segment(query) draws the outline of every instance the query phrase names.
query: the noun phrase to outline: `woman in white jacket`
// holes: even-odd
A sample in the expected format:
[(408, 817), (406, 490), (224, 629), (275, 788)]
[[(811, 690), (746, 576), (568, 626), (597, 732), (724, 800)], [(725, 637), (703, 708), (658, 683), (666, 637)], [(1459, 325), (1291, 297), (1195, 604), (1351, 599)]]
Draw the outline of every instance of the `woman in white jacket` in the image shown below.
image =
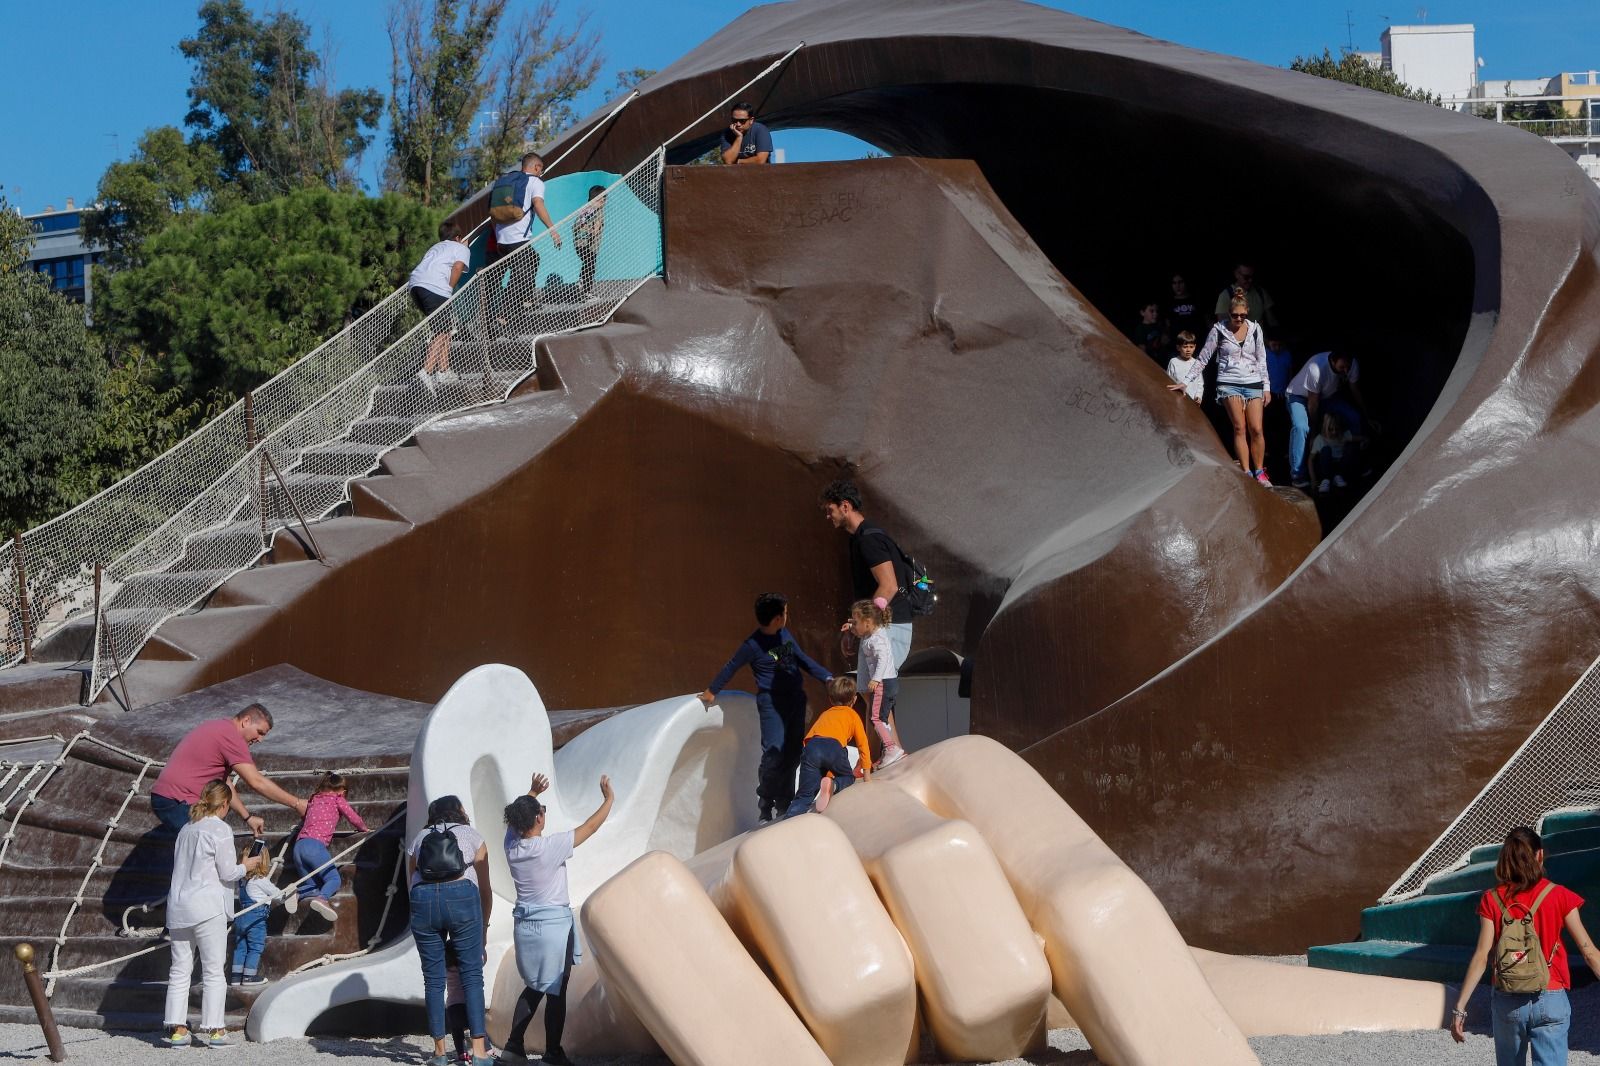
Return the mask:
[[(254, 868), (266, 872), (267, 854), (235, 862), (232, 833), (222, 818), (232, 801), (232, 790), (223, 780), (213, 780), (204, 787), (198, 800), (190, 807), (190, 821), (176, 837), (174, 866), (167, 904), (167, 926), (173, 947), (165, 1007), (165, 1044), (176, 1049), (189, 1046), (196, 1035), (203, 1046), (219, 1047), (230, 1044), (225, 1028), (225, 951), (236, 882)], [(198, 1033), (191, 1033), (188, 1024), (189, 992), (196, 950), (199, 954), (202, 977), (201, 1027)]]

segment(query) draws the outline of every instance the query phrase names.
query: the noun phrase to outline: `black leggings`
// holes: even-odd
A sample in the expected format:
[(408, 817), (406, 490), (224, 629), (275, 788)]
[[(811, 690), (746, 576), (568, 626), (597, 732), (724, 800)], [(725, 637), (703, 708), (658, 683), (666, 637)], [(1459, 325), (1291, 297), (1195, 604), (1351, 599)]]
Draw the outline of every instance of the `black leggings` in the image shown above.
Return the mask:
[[(523, 1049), (526, 1031), (542, 999), (546, 998), (546, 994), (526, 987), (516, 1005), (508, 1046), (514, 1049)], [(545, 1052), (560, 1048), (566, 1017), (565, 981), (562, 994), (549, 993), (545, 1010)]]
[(526, 1031), (542, 999), (547, 998), (545, 1009), (545, 1049), (546, 1053), (561, 1047), (567, 1010), (566, 993), (570, 981), (573, 944), (572, 939), (575, 933), (569, 933), (567, 952), (568, 962), (563, 973), (559, 993), (546, 993), (530, 988), (524, 988), (515, 1008), (507, 1046), (515, 1050), (523, 1049)]

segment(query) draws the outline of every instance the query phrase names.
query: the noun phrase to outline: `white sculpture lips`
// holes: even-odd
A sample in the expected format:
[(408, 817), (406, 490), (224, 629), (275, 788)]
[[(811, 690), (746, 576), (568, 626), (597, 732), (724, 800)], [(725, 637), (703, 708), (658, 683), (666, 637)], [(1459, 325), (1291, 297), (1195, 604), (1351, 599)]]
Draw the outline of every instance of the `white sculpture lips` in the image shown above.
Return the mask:
[[(568, 863), (570, 888), (575, 909), (600, 884), (650, 849), (664, 850), (684, 860), (755, 825), (754, 786), (759, 744), (753, 699), (731, 691), (709, 711), (691, 695), (640, 706), (601, 722), (555, 752), (547, 709), (532, 682), (516, 668), (492, 663), (473, 669), (452, 685), (419, 730), (412, 757), (406, 841), (421, 830), (428, 800), (447, 794), (459, 795), (469, 819), (487, 840), (495, 902), (486, 937), (485, 986), (502, 1034), (521, 986), (509, 958), (514, 891), (501, 846), (504, 805), (526, 792), (533, 772), (547, 773), (552, 785), (540, 799), (549, 806), (547, 825), (556, 830), (574, 827), (599, 804), (598, 777), (609, 773), (618, 794), (611, 817)], [(334, 1006), (369, 999), (408, 1004), (422, 1003), (421, 967), (408, 934), (373, 953), (276, 982), (257, 999), (246, 1024), (249, 1037), (260, 1040), (302, 1036), (315, 1017)], [(581, 965), (572, 977), (573, 1004), (587, 993), (594, 967)], [(568, 1027), (576, 1039), (583, 1026), (576, 1017)], [(500, 985), (511, 997), (501, 1004)]]

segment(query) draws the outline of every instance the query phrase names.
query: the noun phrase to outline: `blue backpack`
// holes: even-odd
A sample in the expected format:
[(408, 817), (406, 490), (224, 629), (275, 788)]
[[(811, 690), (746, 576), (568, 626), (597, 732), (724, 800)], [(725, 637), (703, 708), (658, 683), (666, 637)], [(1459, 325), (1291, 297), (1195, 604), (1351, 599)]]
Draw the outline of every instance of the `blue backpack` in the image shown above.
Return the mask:
[(489, 200), (489, 216), (496, 224), (507, 225), (521, 221), (525, 215), (524, 203), (529, 175), (518, 168), (500, 177), (491, 188)]

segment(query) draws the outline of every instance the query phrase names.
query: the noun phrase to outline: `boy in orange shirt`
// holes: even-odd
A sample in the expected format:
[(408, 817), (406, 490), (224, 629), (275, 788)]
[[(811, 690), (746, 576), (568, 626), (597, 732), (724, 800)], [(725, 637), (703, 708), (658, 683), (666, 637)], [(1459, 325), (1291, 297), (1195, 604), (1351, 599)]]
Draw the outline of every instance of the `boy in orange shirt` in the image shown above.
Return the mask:
[(836, 676), (827, 683), (828, 695), (833, 705), (819, 715), (805, 736), (796, 795), (784, 817), (790, 817), (804, 813), (814, 805), (818, 813), (825, 809), (834, 791), (848, 787), (856, 779), (845, 747), (851, 743), (857, 748), (864, 779), (871, 779), (871, 761), (867, 736), (860, 716), (853, 707), (857, 689), (854, 680), (847, 676)]

